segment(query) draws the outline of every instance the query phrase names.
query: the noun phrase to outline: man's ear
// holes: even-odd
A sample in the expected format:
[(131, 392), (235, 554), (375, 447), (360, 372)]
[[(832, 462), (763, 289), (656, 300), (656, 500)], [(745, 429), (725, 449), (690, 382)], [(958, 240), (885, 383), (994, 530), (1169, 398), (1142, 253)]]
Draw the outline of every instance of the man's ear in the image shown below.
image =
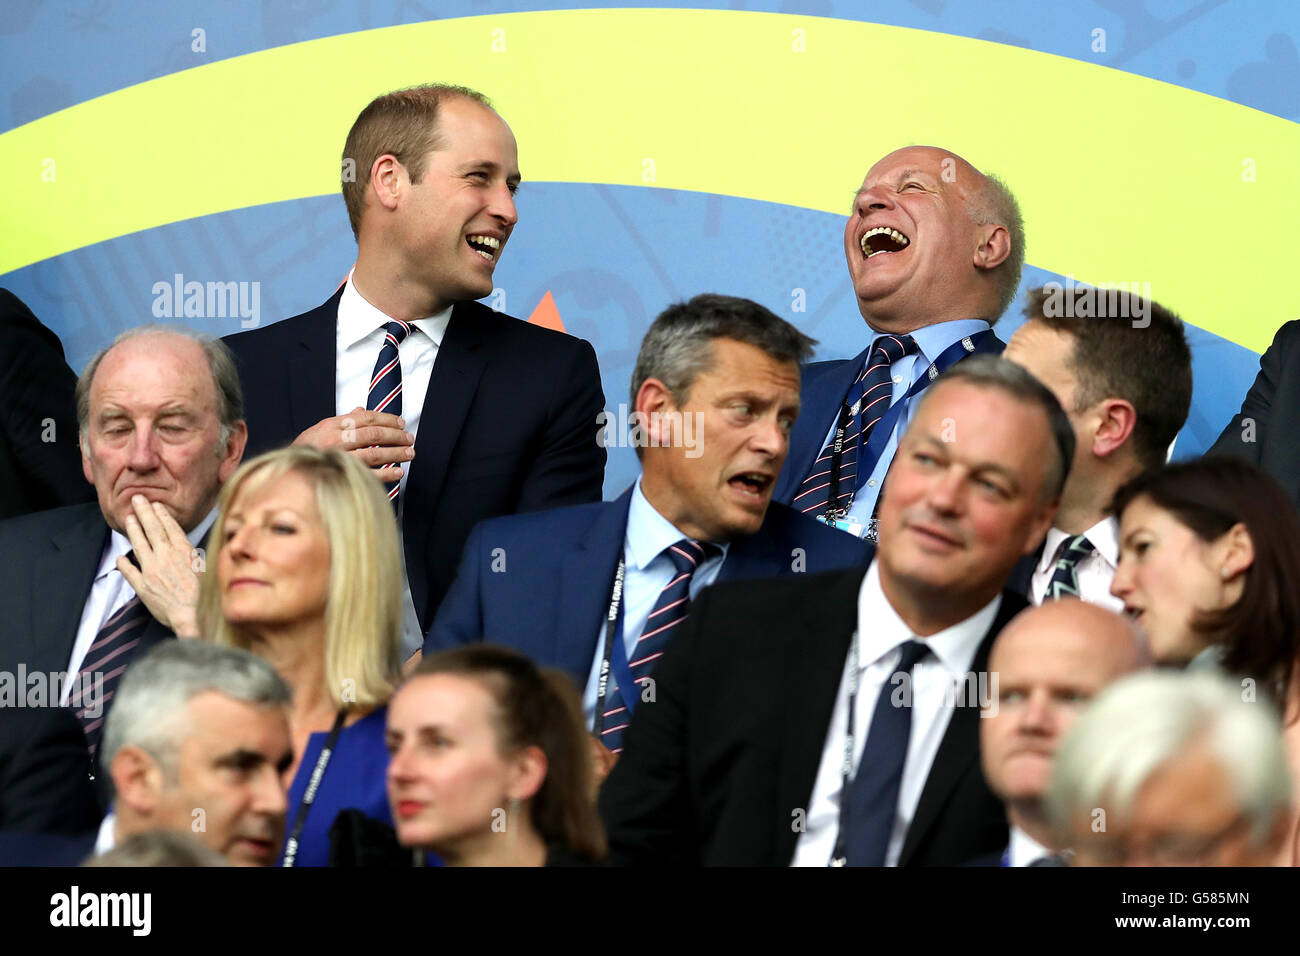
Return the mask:
[(978, 244), (975, 249), (973, 263), (977, 269), (988, 270), (994, 269), (1009, 257), (1011, 250), (1011, 242), (1008, 230), (1004, 226), (996, 224), (978, 225), (977, 232)]
[(405, 169), (393, 154), (384, 154), (377, 158), (372, 165), (370, 172), (370, 186), (381, 206), (391, 211), (396, 208), (402, 187), (407, 181), (407, 174)]
[(89, 483), (94, 484), (94, 477), (89, 452), (88, 439), (84, 431), (79, 430), (78, 434), (79, 440), (79, 448), (81, 455), (83, 475)]
[(507, 793), (508, 797), (522, 801), (531, 799), (540, 789), (545, 780), (548, 769), (548, 763), (545, 753), (536, 745), (522, 749), (514, 758), (515, 763), (514, 776)]
[(241, 420), (232, 427), (218, 473), (219, 479), (223, 483), (232, 475), (241, 462), (247, 441), (248, 433), (246, 423)]
[(130, 809), (133, 815), (140, 818), (150, 818), (157, 812), (163, 787), (163, 770), (151, 754), (136, 746), (129, 745), (121, 748), (114, 756), (110, 766), (110, 773), (115, 791), (115, 801)]
[(673, 444), (671, 429), (672, 416), (667, 414), (676, 410), (676, 402), (667, 385), (659, 379), (651, 377), (644, 381), (637, 393), (635, 405), (639, 426), (647, 440), (646, 444), (653, 447), (665, 447)]
[(1022, 549), (1022, 555), (1032, 554), (1044, 540), (1047, 532), (1051, 527), (1060, 503), (1060, 497), (1058, 496), (1050, 501), (1039, 506), (1036, 510), (1030, 526), (1029, 532)]
[(1124, 399), (1108, 398), (1101, 401), (1096, 413), (1100, 416), (1100, 423), (1094, 434), (1092, 452), (1097, 457), (1107, 457), (1125, 445), (1136, 427), (1137, 414), (1133, 405)]

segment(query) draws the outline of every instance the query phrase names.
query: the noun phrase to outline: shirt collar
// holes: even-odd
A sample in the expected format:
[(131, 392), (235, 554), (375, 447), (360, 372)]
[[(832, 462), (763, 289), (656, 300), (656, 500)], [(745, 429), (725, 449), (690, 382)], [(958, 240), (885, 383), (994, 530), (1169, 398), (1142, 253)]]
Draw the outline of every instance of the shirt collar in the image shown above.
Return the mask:
[[(1119, 529), (1117, 520), (1112, 516), (1107, 516), (1083, 533), (1094, 546), (1098, 555), (1107, 563), (1110, 570), (1117, 569), (1119, 548), (1118, 535)], [(1038, 571), (1045, 574), (1051, 566), (1062, 542), (1073, 535), (1052, 526), (1047, 533), (1044, 547), (1037, 564)]]
[(933, 655), (952, 676), (961, 677), (968, 673), (979, 646), (996, 616), (1001, 600), (1001, 593), (973, 615), (950, 627), (926, 638), (918, 638), (897, 613), (884, 594), (880, 582), (878, 561), (872, 561), (860, 587), (858, 607), (859, 656), (858, 665), (860, 670), (876, 662), (908, 640), (921, 639), (929, 646)]
[[(112, 530), (102, 556), (95, 580), (97, 581), (116, 569), (117, 558), (125, 556), (133, 549), (128, 537), (120, 532)], [(191, 546), (197, 548), (214, 523), (217, 515), (217, 510), (215, 505), (199, 524), (186, 534)]]
[[(916, 343), (919, 351), (926, 362), (933, 362), (945, 349), (964, 338), (992, 328), (987, 321), (979, 319), (962, 319), (942, 322), (922, 327), (909, 333)], [(873, 330), (872, 344), (881, 335), (892, 334)]]
[[(366, 339), (393, 319), (363, 298), (354, 286), (350, 272), (338, 305), (337, 332), (337, 346), (340, 351), (344, 351)], [(453, 306), (434, 315), (416, 320), (410, 323), (426, 334), (439, 347), (448, 326)]]
[(1025, 867), (1037, 860), (1054, 855), (1053, 851), (1039, 843), (1019, 827), (1014, 826), (1010, 827), (1009, 851), (1009, 862), (1011, 867)]
[(115, 814), (111, 809), (102, 821), (97, 834), (94, 847), (94, 855), (99, 855), (113, 849), (116, 844), (116, 821)]
[[(642, 479), (638, 478), (632, 492), (628, 515), (626, 538), (627, 547), (631, 554), (633, 567), (642, 571), (667, 548), (688, 536), (678, 529), (655, 509), (644, 496), (641, 486)], [(723, 543), (713, 545), (720, 548), (724, 557), (730, 544)]]

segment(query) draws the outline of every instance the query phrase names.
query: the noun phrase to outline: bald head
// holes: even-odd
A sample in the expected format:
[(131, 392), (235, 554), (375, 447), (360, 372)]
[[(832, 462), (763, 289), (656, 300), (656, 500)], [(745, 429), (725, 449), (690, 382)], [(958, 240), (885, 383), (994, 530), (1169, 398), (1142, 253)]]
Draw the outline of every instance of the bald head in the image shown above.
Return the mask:
[(992, 789), (1010, 806), (1037, 815), (1039, 802), (1047, 786), (1056, 747), (1090, 700), (1111, 682), (1150, 663), (1150, 653), (1140, 633), (1128, 620), (1112, 611), (1074, 599), (1062, 599), (1023, 611), (1003, 630), (993, 647), (989, 660), (990, 684), (996, 679), (997, 707), (986, 712), (981, 723), (981, 753), (985, 775)]
[(999, 179), (984, 174), (959, 155), (933, 146), (913, 146), (893, 151), (870, 168), (858, 193), (845, 230), (845, 253), (860, 309), (871, 328), (898, 333), (958, 318), (983, 318), (993, 323), (1015, 296), (1024, 256), (1023, 226), (1013, 195)]

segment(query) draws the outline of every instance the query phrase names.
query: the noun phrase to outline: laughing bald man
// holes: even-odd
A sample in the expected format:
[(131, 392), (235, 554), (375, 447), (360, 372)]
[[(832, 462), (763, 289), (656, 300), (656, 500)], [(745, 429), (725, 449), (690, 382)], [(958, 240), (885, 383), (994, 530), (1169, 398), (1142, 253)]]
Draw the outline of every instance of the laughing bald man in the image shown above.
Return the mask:
[(1017, 203), (1007, 186), (948, 150), (917, 145), (892, 152), (871, 167), (857, 193), (845, 227), (844, 245), (849, 274), (866, 328), (865, 349), (853, 358), (805, 365), (802, 376), (803, 411), (792, 433), (789, 455), (773, 499), (852, 534), (874, 540), (876, 504), (887, 469), (919, 395), (937, 373), (975, 352), (1001, 352), (1004, 346), (990, 328), (1015, 297), (1024, 260), (1023, 226)]

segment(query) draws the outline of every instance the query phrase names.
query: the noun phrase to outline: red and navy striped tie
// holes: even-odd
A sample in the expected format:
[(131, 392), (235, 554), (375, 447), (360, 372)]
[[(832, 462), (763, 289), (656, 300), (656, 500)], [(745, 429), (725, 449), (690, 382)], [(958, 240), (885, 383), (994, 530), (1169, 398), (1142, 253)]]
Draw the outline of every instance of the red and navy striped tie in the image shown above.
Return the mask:
[[(385, 338), (374, 369), (368, 392), (366, 408), (372, 411), (384, 412), (398, 416), (402, 415), (402, 375), (399, 351), (400, 344), (412, 330), (411, 324), (400, 320), (391, 320), (384, 326)], [(396, 510), (400, 481), (384, 483), (387, 495)]]
[[(638, 640), (628, 656), (629, 671), (634, 682), (642, 687), (651, 674), (655, 664), (665, 651), (670, 640), (680, 629), (687, 616), (690, 602), (690, 584), (699, 565), (717, 552), (714, 546), (683, 538), (660, 553), (673, 563), (673, 577), (659, 594)], [(619, 688), (614, 687), (606, 699), (606, 711), (602, 714), (602, 743), (614, 753), (621, 753), (623, 733), (628, 724), (629, 715)], [(639, 687), (632, 692), (640, 693)]]
[(846, 428), (842, 446), (840, 480), (836, 503), (828, 502), (830, 466), (834, 443), (834, 430), (791, 504), (803, 513), (820, 513), (829, 507), (848, 507), (856, 481), (858, 448), (869, 440), (873, 427), (888, 410), (891, 403), (893, 384), (889, 367), (903, 357), (918, 352), (918, 347), (910, 335), (882, 335), (876, 341), (860, 374), (851, 387), (845, 401), (850, 406), (860, 403), (858, 410)]
[(69, 705), (81, 723), (88, 742), (90, 756), (93, 762), (111, 700), (124, 672), (132, 660), (143, 630), (152, 617), (138, 597), (133, 596), (131, 600), (109, 618), (100, 629), (86, 654), (69, 698)]

